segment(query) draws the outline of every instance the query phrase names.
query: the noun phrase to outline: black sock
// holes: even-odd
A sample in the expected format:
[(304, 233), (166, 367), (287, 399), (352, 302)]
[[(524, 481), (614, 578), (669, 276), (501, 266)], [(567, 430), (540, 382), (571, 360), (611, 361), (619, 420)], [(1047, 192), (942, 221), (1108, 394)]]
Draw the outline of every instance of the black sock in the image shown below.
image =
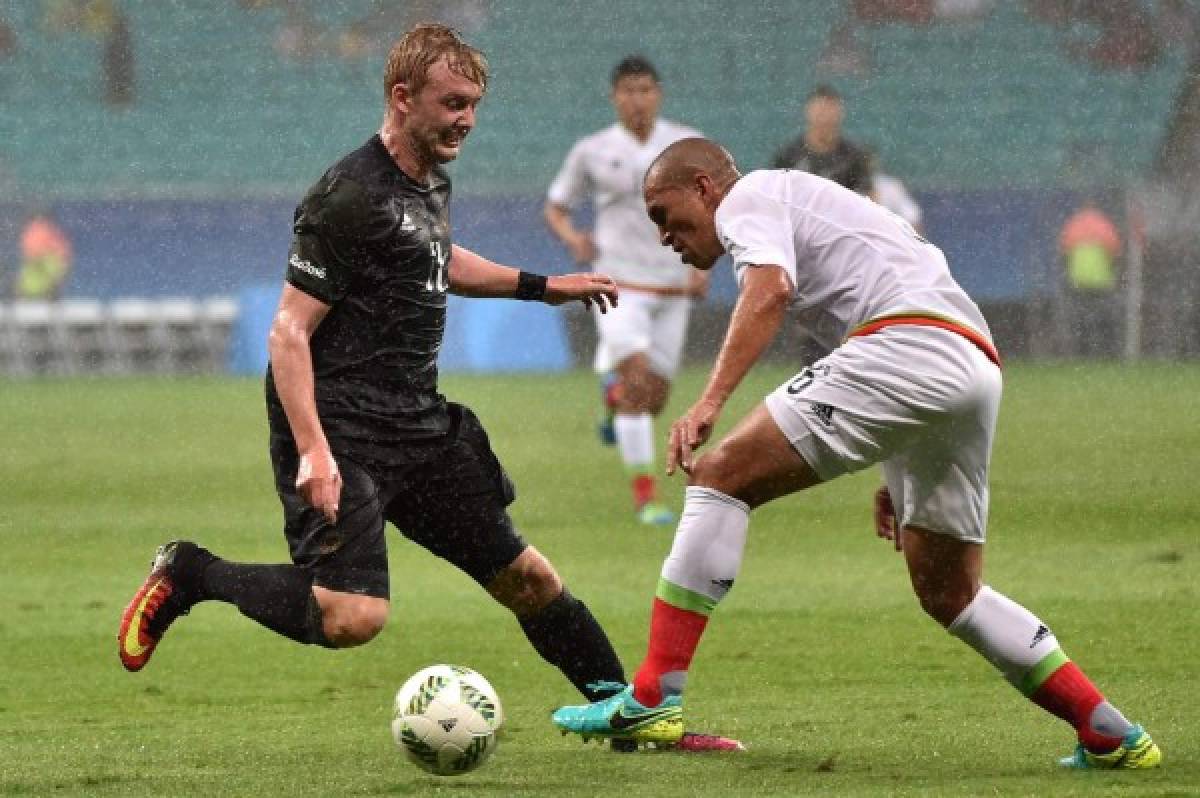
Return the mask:
[(275, 632), (298, 642), (333, 647), (324, 635), (320, 608), (312, 592), (313, 579), (310, 571), (295, 565), (277, 564), (248, 564), (231, 562), (216, 558), (203, 569), (197, 588), (199, 600), (218, 600), (235, 605), (241, 613)]
[(518, 619), (525, 634), (537, 652), (549, 663), (559, 668), (571, 683), (591, 702), (612, 694), (612, 689), (592, 689), (589, 684), (604, 682), (625, 683), (623, 668), (606, 634), (584, 603), (574, 597), (564, 588), (561, 594), (535, 615)]

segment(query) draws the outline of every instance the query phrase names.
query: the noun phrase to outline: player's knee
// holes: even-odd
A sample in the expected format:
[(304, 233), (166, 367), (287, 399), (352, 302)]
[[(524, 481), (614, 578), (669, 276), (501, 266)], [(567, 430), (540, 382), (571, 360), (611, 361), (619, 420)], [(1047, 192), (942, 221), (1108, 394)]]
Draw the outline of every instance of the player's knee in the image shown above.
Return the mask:
[(941, 625), (947, 627), (955, 620), (970, 603), (972, 596), (969, 592), (944, 586), (939, 586), (935, 588), (916, 588), (915, 592), (922, 610)]
[(525, 616), (534, 613), (547, 605), (561, 593), (563, 588), (561, 580), (553, 565), (531, 545), (489, 585), (489, 591), (497, 601), (519, 616)]
[(622, 384), (622, 389), (616, 401), (616, 408), (618, 412), (629, 414), (638, 414), (650, 411), (647, 393), (639, 379), (623, 379)]
[(352, 596), (337, 601), (323, 608), (322, 626), (326, 638), (335, 646), (340, 648), (357, 646), (368, 642), (378, 635), (385, 625), (388, 617), (389, 602), (384, 599), (366, 596)]
[(668, 397), (668, 391), (662, 391), (653, 396), (647, 404), (648, 406), (647, 410), (651, 415), (658, 416), (664, 411)]
[(695, 461), (690, 475), (689, 486), (704, 487), (738, 498), (741, 485), (735, 459), (723, 443), (703, 454)]

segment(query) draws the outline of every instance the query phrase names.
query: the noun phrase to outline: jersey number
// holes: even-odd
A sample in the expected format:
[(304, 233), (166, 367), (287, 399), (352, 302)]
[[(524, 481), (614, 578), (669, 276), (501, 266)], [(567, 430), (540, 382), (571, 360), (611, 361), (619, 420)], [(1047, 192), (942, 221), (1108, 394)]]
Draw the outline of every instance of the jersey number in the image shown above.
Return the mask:
[(443, 248), (441, 241), (431, 241), (429, 245), (433, 264), (425, 287), (428, 292), (445, 292), (449, 289), (448, 274), (448, 265), (450, 258), (450, 253)]

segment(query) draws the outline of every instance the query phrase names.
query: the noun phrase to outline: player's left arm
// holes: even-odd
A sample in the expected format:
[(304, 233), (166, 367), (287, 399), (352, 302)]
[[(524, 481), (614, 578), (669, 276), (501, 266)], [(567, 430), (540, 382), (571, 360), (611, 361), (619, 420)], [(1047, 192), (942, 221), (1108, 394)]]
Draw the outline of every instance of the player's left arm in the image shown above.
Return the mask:
[(701, 396), (685, 415), (672, 426), (668, 443), (667, 473), (672, 475), (678, 465), (690, 473), (694, 450), (705, 443), (711, 435), (725, 403), (777, 335), (793, 296), (791, 281), (785, 269), (777, 264), (747, 266), (742, 286), (727, 332), (708, 382)]
[(559, 305), (571, 301), (579, 301), (590, 307), (593, 303), (603, 312), (617, 304), (617, 287), (611, 278), (603, 274), (584, 273), (553, 276), (537, 275), (491, 261), (461, 246), (453, 245), (449, 268), (450, 291), (461, 296), (481, 298), (510, 298), (541, 301), (551, 305)]

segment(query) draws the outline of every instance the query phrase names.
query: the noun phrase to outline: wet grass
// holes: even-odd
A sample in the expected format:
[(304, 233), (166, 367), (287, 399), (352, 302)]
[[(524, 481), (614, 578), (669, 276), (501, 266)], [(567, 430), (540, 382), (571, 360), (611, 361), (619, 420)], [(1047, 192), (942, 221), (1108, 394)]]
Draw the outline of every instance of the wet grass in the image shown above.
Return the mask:
[[(755, 515), (743, 575), (709, 629), (689, 685), (688, 725), (738, 735), (751, 749), (739, 756), (616, 755), (557, 736), (545, 718), (550, 708), (574, 698), (570, 687), (532, 654), (514, 622), (465, 578), (400, 538), (392, 536), (393, 616), (389, 628), (367, 648), (335, 653), (291, 644), (254, 626), (227, 606), (203, 605), (179, 623), (146, 672), (129, 676), (117, 664), (114, 635), (120, 611), (159, 541), (179, 535), (193, 536), (232, 558), (278, 561), (286, 556), (267, 458), (260, 382), (251, 380), (0, 382), (0, 500), (0, 795), (735, 795), (1193, 795), (1200, 787), (1200, 744), (1196, 733), (1200, 550), (1196, 536), (1199, 367), (1010, 366), (994, 471), (988, 581), (1049, 620), (1066, 649), (1132, 717), (1148, 725), (1167, 753), (1167, 767), (1149, 774), (1060, 774), (1052, 761), (1072, 745), (1066, 727), (1025, 703), (980, 659), (917, 612), (900, 560), (869, 531), (868, 500), (876, 475), (861, 475), (767, 507)], [(520, 490), (513, 513), (527, 538), (550, 556), (574, 591), (589, 603), (632, 668), (643, 653), (649, 599), (671, 532), (634, 526), (615, 456), (591, 437), (596, 390), (589, 374), (554, 377), (447, 377), (444, 390), (477, 409)], [(492, 679), (505, 702), (508, 722), (497, 757), (479, 772), (452, 781), (423, 776), (394, 751), (388, 731), (391, 694), (411, 671), (437, 660), (472, 665)], [(786, 374), (766, 369), (744, 388), (724, 420), (729, 423)], [(689, 372), (672, 408), (681, 410), (704, 376)], [(677, 506), (682, 487), (669, 481), (665, 496)]]

